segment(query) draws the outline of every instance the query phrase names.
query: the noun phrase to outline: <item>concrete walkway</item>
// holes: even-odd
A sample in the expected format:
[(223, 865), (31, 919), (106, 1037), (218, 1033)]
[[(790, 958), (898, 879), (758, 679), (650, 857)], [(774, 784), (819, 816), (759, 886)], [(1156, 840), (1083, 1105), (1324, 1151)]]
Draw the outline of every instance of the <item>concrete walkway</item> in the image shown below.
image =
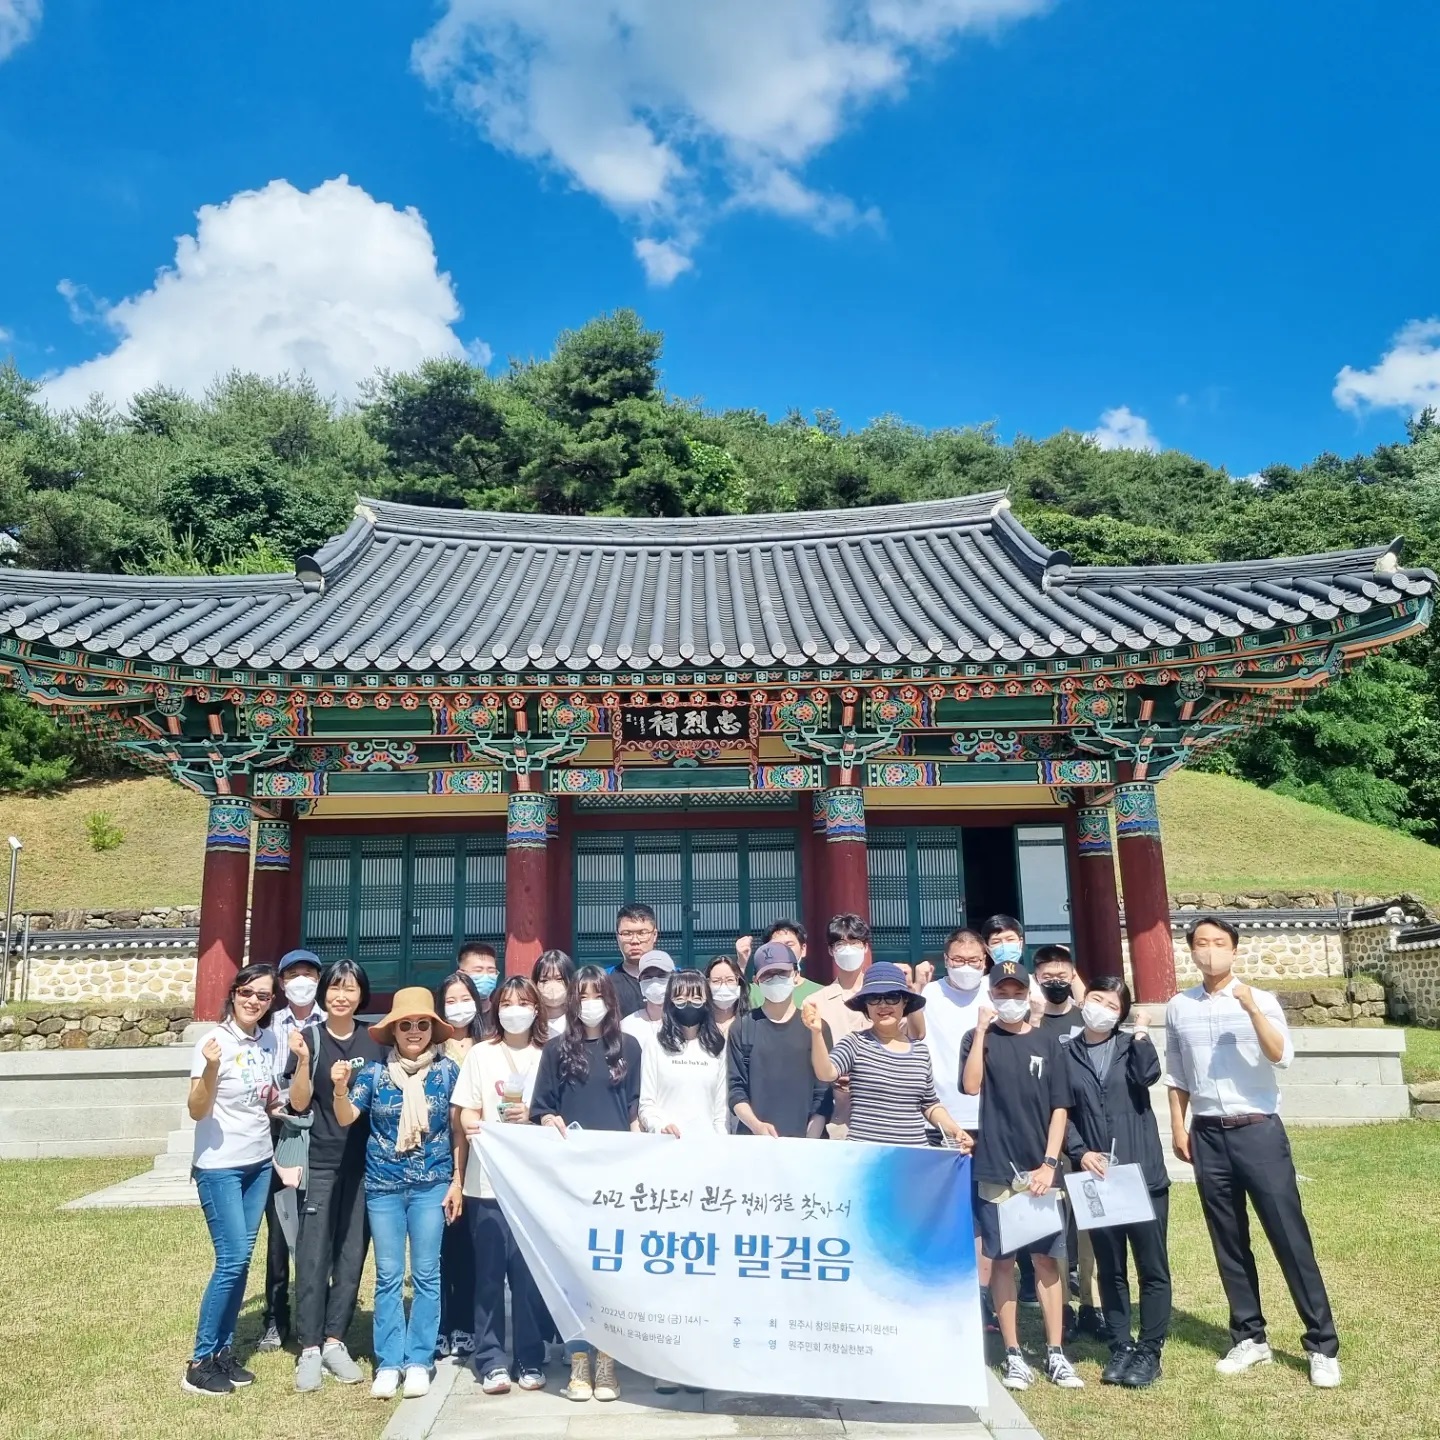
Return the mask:
[(856, 1437), (865, 1440), (1043, 1440), (991, 1372), (989, 1408), (981, 1413), (966, 1408), (804, 1399), (710, 1391), (697, 1394), (657, 1395), (650, 1380), (621, 1369), (622, 1399), (611, 1403), (573, 1403), (561, 1398), (562, 1366), (549, 1367), (550, 1388), (542, 1392), (512, 1391), (506, 1396), (486, 1396), (470, 1367), (443, 1361), (428, 1397), (399, 1404), (381, 1440), (527, 1440), (702, 1440), (757, 1437)]

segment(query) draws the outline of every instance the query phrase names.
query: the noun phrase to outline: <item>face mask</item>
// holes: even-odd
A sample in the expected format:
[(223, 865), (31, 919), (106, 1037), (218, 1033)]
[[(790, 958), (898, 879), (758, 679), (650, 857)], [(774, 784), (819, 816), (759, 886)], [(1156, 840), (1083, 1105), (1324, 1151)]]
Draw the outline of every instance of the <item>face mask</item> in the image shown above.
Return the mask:
[(1047, 980), (1040, 983), (1040, 988), (1047, 1001), (1053, 1004), (1061, 1004), (1071, 997), (1072, 993), (1070, 983), (1064, 980)]
[(516, 1005), (499, 1007), (497, 1014), (500, 1025), (509, 1034), (520, 1034), (529, 1030), (535, 1021), (536, 1011), (528, 1006)]
[(643, 998), (650, 1004), (659, 1006), (664, 1003), (667, 987), (667, 980), (655, 980), (643, 981), (640, 987)]
[(790, 998), (794, 988), (793, 979), (788, 975), (781, 975), (768, 978), (758, 983), (764, 1000), (774, 1003), (780, 1003)]
[(713, 986), (712, 991), (712, 998), (715, 1005), (718, 1009), (729, 1010), (737, 1005), (740, 997), (740, 986), (733, 984)]
[(468, 1000), (456, 1003), (445, 1003), (445, 1017), (450, 1024), (462, 1029), (467, 1029), (473, 1021), (477, 1012), (477, 1006), (472, 1002)]
[(979, 988), (984, 979), (984, 971), (969, 965), (947, 965), (947, 972), (950, 983), (956, 988), (963, 991), (972, 992)]
[(854, 972), (862, 966), (864, 961), (864, 946), (859, 944), (843, 944), (835, 947), (832, 953), (833, 958), (837, 967), (846, 972)]
[(556, 1006), (563, 1004), (567, 997), (567, 988), (564, 981), (557, 979), (540, 982), (538, 989), (541, 998), (547, 1005)]
[(686, 1027), (699, 1025), (704, 1018), (705, 1008), (702, 1004), (690, 1004), (682, 1005), (678, 1004), (673, 1007), (675, 1016), (679, 1024)]
[(1088, 1001), (1083, 1005), (1081, 1013), (1084, 1025), (1089, 1029), (1099, 1032), (1109, 1032), (1117, 1025), (1119, 1018), (1118, 1013), (1097, 1002)]
[(1027, 1018), (1030, 1008), (1028, 999), (1021, 997), (996, 1000), (995, 1007), (997, 1015), (1001, 1021), (1012, 1024), (1021, 1022)]
[(497, 987), (499, 978), (497, 974), (482, 973), (470, 977), (477, 991), (482, 999), (490, 997)]
[(583, 1025), (589, 1028), (598, 1028), (602, 1023), (606, 1014), (606, 1006), (604, 1000), (597, 998), (581, 1000), (579, 1007), (579, 1017)]
[(292, 1005), (307, 1006), (315, 1000), (318, 990), (318, 981), (314, 978), (298, 976), (287, 981), (284, 987), (286, 998)]
[(1017, 962), (1021, 960), (1023, 952), (1023, 944), (1018, 941), (1005, 941), (992, 943), (989, 948), (993, 959), (997, 964), (1009, 962)]

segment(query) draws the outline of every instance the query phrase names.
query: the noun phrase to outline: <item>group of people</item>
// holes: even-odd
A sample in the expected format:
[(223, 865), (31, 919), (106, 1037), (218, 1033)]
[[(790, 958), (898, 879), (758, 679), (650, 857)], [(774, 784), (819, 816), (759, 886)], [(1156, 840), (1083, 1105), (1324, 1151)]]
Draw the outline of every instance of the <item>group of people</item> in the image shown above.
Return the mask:
[[(943, 973), (873, 960), (867, 922), (852, 913), (834, 916), (825, 936), (836, 979), (823, 986), (803, 977), (807, 932), (789, 919), (699, 969), (676, 967), (649, 906), (630, 903), (617, 916), (618, 966), (576, 965), (562, 950), (545, 951), (529, 976), (503, 977), (495, 950), (478, 941), (461, 947), (456, 970), (432, 989), (401, 988), (383, 1018), (364, 1025), (371, 986), (361, 964), (292, 950), (274, 967), (248, 965), (233, 978), (222, 1021), (196, 1044), (188, 1108), (196, 1123), (193, 1172), (216, 1255), (183, 1388), (220, 1396), (255, 1380), (235, 1354), (235, 1326), (262, 1217), (269, 1216), (262, 1351), (296, 1342), (298, 1391), (366, 1378), (346, 1347), (368, 1246), (376, 1265), (372, 1395), (425, 1395), (440, 1356), (471, 1362), (486, 1394), (545, 1388), (547, 1350), (559, 1337), (471, 1140), (487, 1124), (536, 1124), (571, 1129), (823, 1139), (954, 1147), (972, 1156), (972, 1203), (986, 1324), (1004, 1339), (1003, 1384), (1023, 1390), (1037, 1379), (1020, 1346), (1016, 1306), (1031, 1297), (1043, 1312), (1046, 1378), (1065, 1389), (1083, 1386), (1063, 1346), (1080, 1329), (1110, 1344), (1101, 1381), (1141, 1389), (1158, 1382), (1171, 1311), (1166, 1164), (1150, 1094), (1164, 1067), (1121, 977), (1080, 978), (1065, 946), (1040, 946), (1026, 969), (1021, 923), (1005, 915), (947, 937)], [(1233, 976), (1238, 934), (1224, 920), (1201, 919), (1187, 937), (1203, 983), (1169, 1002), (1170, 1101), (1175, 1154), (1192, 1163), (1231, 1313), (1232, 1347), (1216, 1368), (1229, 1375), (1269, 1361), (1245, 1203), (1254, 1205), (1303, 1319), (1314, 1384), (1339, 1385), (1338, 1343), (1280, 1123), (1274, 1073), (1293, 1053), (1280, 1005)], [(1016, 1251), (1002, 1242), (1002, 1207), (1021, 1192), (1044, 1197), (1070, 1168), (1103, 1177), (1114, 1164), (1140, 1167), (1155, 1217), (1141, 1223), (1077, 1232), (1073, 1221)], [(568, 1343), (569, 1400), (618, 1398), (614, 1359), (581, 1341)], [(1139, 1334), (1132, 1334), (1130, 1263), (1139, 1291)], [(408, 1261), (414, 1298), (407, 1316), (401, 1295)]]

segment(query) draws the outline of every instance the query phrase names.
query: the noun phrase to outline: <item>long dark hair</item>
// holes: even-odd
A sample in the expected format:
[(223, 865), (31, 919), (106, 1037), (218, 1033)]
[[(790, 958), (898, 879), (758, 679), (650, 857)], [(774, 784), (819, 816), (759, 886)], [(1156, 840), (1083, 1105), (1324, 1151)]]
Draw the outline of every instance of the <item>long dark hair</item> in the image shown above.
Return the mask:
[(257, 1023), (257, 1029), (269, 1028), (280, 999), (280, 989), (278, 976), (272, 966), (263, 964), (250, 964), (237, 971), (229, 987), (221, 1018), (223, 1023), (234, 1019), (234, 999), (237, 989), (262, 978), (269, 978), (272, 982), (272, 996), (270, 1004)]
[(703, 972), (692, 968), (671, 973), (667, 986), (662, 1018), (658, 1034), (659, 1043), (664, 1050), (672, 1054), (681, 1053), (686, 1041), (684, 1030), (675, 1012), (674, 992), (678, 983), (684, 981), (689, 989), (698, 981), (702, 992), (702, 1017), (696, 1033), (703, 1050), (716, 1057), (725, 1049), (726, 1040), (717, 1027), (710, 1007), (710, 986)]
[(528, 1043), (537, 1048), (543, 1047), (548, 1037), (548, 1026), (538, 992), (530, 978), (522, 975), (516, 975), (503, 980), (493, 997), (495, 1020), (493, 1032), (487, 1038), (490, 1043), (499, 1044), (504, 1042), (506, 1033), (498, 1022), (498, 1010), (505, 1002), (508, 995), (513, 1002), (532, 1007), (536, 1014), (527, 1036)]
[(434, 987), (433, 995), (436, 1012), (443, 1018), (445, 1014), (445, 994), (453, 983), (460, 982), (476, 1006), (476, 1013), (465, 1033), (471, 1040), (476, 1042), (490, 1037), (494, 1033), (495, 1024), (492, 1014), (482, 1002), (472, 978), (468, 973), (457, 970), (449, 975)]
[[(734, 972), (739, 990), (739, 997), (731, 1012), (733, 1016), (738, 1017), (748, 1013), (750, 1007), (749, 986), (745, 980), (744, 967), (735, 955), (720, 954), (714, 957), (707, 965), (704, 972), (707, 984), (713, 994), (713, 971), (719, 965), (725, 964)], [(712, 998), (712, 1012), (714, 1007)]]
[(573, 991), (576, 974), (576, 965), (567, 952), (559, 949), (550, 949), (543, 952), (536, 961), (531, 978), (538, 990), (538, 984), (554, 979), (563, 981), (567, 989), (567, 1010), (569, 994)]
[(567, 1001), (565, 1034), (556, 1041), (561, 1047), (559, 1074), (563, 1083), (574, 1084), (583, 1082), (589, 1075), (588, 1057), (586, 1049), (586, 1028), (580, 1018), (579, 1009), (584, 990), (591, 989), (605, 1002), (606, 1012), (600, 1029), (611, 1086), (617, 1086), (625, 1079), (628, 1069), (624, 1052), (618, 1001), (614, 987), (607, 971), (598, 965), (588, 964), (578, 970)]

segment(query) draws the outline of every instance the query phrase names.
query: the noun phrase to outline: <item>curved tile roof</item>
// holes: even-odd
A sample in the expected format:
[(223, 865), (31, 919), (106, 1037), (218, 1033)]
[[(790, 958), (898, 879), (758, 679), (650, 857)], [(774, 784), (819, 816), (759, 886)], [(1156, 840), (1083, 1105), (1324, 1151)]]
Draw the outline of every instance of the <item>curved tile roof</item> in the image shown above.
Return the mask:
[(1400, 544), (1290, 559), (1155, 567), (1076, 567), (1064, 552), (1046, 549), (1013, 518), (1004, 494), (852, 510), (688, 519), (561, 517), (441, 510), (362, 500), (351, 526), (286, 575), (176, 578), (0, 570), (0, 632), (61, 647), (196, 665), (279, 670), (616, 670), (1009, 660), (1171, 646), (1370, 610), (1433, 592), (1435, 575), (1399, 565)]

